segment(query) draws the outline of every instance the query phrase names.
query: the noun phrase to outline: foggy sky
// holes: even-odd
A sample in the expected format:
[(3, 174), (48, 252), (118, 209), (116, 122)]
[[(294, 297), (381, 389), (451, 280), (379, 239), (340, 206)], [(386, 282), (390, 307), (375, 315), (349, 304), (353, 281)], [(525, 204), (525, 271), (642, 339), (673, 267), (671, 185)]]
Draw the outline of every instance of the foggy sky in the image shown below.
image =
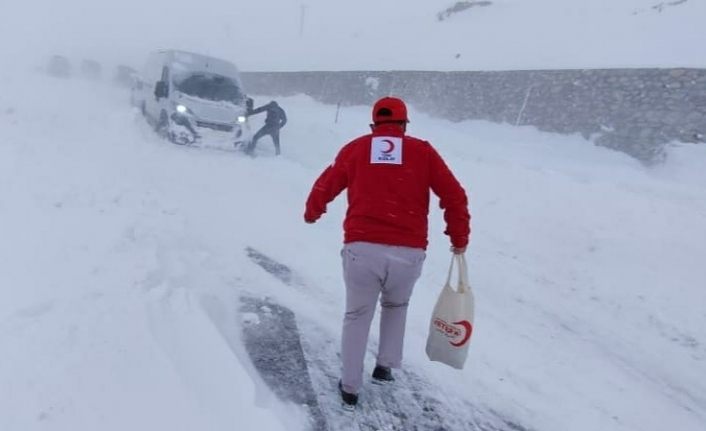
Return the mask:
[(4, 66), (42, 63), (49, 54), (59, 53), (76, 59), (90, 57), (106, 62), (140, 65), (149, 51), (161, 48), (179, 48), (224, 57), (236, 63), (244, 70), (339, 70), (362, 69), (481, 70), (594, 67), (687, 66), (703, 67), (706, 63), (701, 46), (706, 34), (703, 18), (706, 14), (706, 3), (693, 0), (659, 11), (651, 9), (657, 0), (598, 0), (588, 4), (580, 0), (496, 0), (490, 7), (470, 9), (440, 23), (436, 18), (437, 13), (452, 5), (455, 1), (392, 0), (379, 4), (378, 0), (361, 0), (356, 2), (265, 0), (260, 1), (212, 0), (193, 2), (123, 0), (119, 1), (81, 0), (3, 0), (0, 10), (0, 44)]

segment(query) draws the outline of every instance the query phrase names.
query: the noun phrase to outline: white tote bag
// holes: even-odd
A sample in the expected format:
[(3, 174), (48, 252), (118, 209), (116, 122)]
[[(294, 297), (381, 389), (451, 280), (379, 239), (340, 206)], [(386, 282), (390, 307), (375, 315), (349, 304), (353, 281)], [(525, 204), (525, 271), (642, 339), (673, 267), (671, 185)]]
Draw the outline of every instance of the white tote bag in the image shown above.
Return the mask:
[[(474, 299), (468, 279), (468, 271), (464, 254), (454, 254), (451, 263), (447, 280), (435, 305), (430, 324), (430, 328), (426, 348), (426, 352), (430, 360), (441, 362), (457, 369), (462, 369), (466, 359), (473, 329), (474, 309)], [(453, 289), (451, 285), (454, 263), (458, 273), (458, 284), (457, 289)]]

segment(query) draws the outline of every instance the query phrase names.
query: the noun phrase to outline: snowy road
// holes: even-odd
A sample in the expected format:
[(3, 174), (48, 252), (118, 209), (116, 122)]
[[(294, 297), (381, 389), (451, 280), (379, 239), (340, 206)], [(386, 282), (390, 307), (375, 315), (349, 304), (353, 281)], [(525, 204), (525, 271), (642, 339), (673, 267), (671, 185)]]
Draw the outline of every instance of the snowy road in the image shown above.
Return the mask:
[[(366, 131), (369, 111), (364, 107), (344, 108), (335, 124), (335, 109), (300, 96), (279, 100), (291, 119), (282, 133), (283, 157), (275, 158), (269, 141), (261, 142), (255, 160), (234, 152), (191, 149), (161, 142), (129, 106), (126, 92), (97, 83), (63, 81), (2, 71), (7, 91), (0, 95), (0, 257), (2, 277), (0, 288), (0, 430), (168, 429), (173, 430), (306, 429), (309, 419), (305, 408), (278, 399), (260, 377), (243, 346), (241, 296), (269, 297), (296, 314), (310, 360), (318, 348), (324, 352), (311, 375), (315, 390), (335, 371), (335, 347), (310, 344), (319, 329), (333, 342), (338, 339), (343, 297), (339, 256), (344, 199), (340, 198), (321, 221), (312, 227), (301, 222), (304, 199), (313, 180), (346, 140)], [(545, 431), (587, 430), (701, 431), (706, 425), (706, 292), (703, 288), (706, 227), (705, 153), (703, 147), (674, 147), (668, 165), (648, 170), (622, 154), (590, 146), (580, 138), (549, 135), (531, 129), (481, 123), (453, 124), (413, 112), (412, 133), (432, 140), (470, 192), (474, 229), (469, 258), (477, 302), (477, 322), (467, 368), (462, 373), (428, 361), (423, 354), (428, 320), (447, 268), (448, 251), (440, 211), (432, 206), (428, 259), (410, 306), (405, 355), (406, 368), (424, 382), (425, 393), (504, 418), (523, 428)], [(289, 289), (253, 262), (244, 251), (249, 245), (291, 268), (303, 290)]]
[[(460, 397), (446, 393), (441, 386), (431, 383), (416, 370), (406, 369), (396, 372), (395, 384), (382, 386), (370, 383), (364, 384), (362, 401), (354, 412), (346, 412), (342, 407), (336, 389), (339, 378), (339, 343), (332, 331), (276, 303), (270, 298), (243, 297), (245, 322), (243, 326), (245, 344), (252, 361), (269, 386), (284, 399), (308, 406), (313, 431), (339, 430), (362, 431), (414, 431), (437, 430), (499, 431), (504, 430), (527, 431), (529, 430), (498, 412), (480, 409)], [(310, 287), (301, 283), (301, 278), (286, 265), (249, 247), (246, 252), (255, 263), (283, 283), (282, 289), (295, 289), (314, 300)], [(366, 366), (370, 369), (375, 366), (375, 346), (371, 347), (366, 358)]]

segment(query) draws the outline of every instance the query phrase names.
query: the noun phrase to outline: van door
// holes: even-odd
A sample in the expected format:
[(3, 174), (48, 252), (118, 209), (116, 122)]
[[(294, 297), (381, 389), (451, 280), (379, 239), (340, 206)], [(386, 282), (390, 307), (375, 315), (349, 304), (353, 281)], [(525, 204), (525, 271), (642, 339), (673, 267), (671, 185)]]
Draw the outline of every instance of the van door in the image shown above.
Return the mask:
[(160, 118), (162, 111), (167, 111), (168, 116), (170, 113), (169, 98), (171, 90), (169, 75), (169, 67), (161, 65), (161, 71), (158, 64), (155, 71), (153, 71), (155, 78), (151, 87), (150, 92), (147, 96), (150, 106), (149, 111), (153, 121), (156, 123)]
[(156, 84), (155, 89), (155, 98), (160, 108), (158, 115), (162, 110), (166, 110), (168, 115), (172, 113), (169, 110), (170, 106), (169, 102), (171, 94), (170, 74), (168, 66), (163, 66), (160, 79)]

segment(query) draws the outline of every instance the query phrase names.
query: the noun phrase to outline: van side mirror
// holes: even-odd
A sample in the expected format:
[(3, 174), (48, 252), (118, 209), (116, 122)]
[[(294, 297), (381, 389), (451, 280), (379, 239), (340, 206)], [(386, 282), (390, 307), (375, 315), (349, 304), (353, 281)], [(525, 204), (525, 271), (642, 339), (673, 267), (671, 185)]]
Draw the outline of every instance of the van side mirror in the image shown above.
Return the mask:
[(157, 99), (161, 98), (165, 98), (168, 97), (169, 91), (168, 86), (166, 81), (158, 81), (155, 86), (155, 89), (154, 94)]

